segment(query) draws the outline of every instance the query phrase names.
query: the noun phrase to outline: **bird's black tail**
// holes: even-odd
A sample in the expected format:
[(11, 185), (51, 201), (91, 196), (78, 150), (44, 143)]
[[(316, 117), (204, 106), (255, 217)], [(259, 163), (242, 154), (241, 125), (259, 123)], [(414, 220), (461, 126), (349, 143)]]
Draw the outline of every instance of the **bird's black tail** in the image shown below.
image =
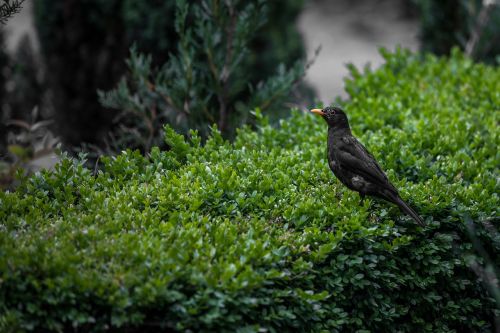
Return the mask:
[(398, 194), (393, 194), (392, 192), (389, 196), (391, 201), (397, 205), (404, 212), (415, 220), (420, 226), (425, 227), (424, 222), (420, 216), (404, 201), (402, 200)]

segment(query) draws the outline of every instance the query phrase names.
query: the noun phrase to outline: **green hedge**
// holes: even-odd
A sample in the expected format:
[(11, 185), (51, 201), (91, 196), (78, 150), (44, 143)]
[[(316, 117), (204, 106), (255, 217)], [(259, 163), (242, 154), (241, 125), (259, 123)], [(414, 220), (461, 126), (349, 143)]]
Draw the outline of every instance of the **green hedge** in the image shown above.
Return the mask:
[[(473, 63), (455, 51), (450, 59), (414, 56), (399, 50), (393, 54), (382, 53), (388, 62), (377, 71), (351, 69), (353, 78), (345, 83), (351, 99), (344, 103), (355, 132), (379, 160), (402, 193), (425, 219), (429, 227), (423, 230), (389, 204), (373, 200), (360, 201), (358, 195), (341, 186), (330, 173), (325, 159), (326, 125), (321, 120), (297, 111), (277, 129), (270, 127), (257, 111), (261, 124), (256, 132), (243, 128), (233, 143), (225, 142), (216, 130), (203, 147), (194, 132), (188, 141), (167, 128), (166, 139), (172, 150), (165, 152), (154, 148), (148, 158), (130, 151), (104, 161), (106, 169), (95, 176), (81, 162), (64, 159), (54, 172), (46, 172), (26, 180), (16, 193), (0, 193), (0, 331), (119, 332), (492, 332), (496, 305), (464, 256), (473, 253), (462, 216), (469, 215), (476, 222), (477, 236), (496, 264), (500, 265), (500, 241), (480, 223), (499, 228), (498, 194), (500, 69)], [(482, 266), (484, 259), (477, 257), (476, 265)]]

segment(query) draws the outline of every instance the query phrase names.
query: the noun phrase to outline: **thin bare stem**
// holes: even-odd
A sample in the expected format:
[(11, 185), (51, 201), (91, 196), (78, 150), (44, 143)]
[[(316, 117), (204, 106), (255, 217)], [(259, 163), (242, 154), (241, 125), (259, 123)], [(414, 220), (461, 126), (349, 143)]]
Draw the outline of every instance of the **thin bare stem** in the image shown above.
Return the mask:
[(472, 32), (471, 36), (467, 42), (465, 49), (465, 52), (468, 56), (473, 57), (477, 51), (477, 46), (483, 32), (484, 28), (487, 24), (490, 18), (490, 14), (493, 8), (497, 3), (491, 0), (483, 0), (482, 7), (480, 11), (474, 28)]

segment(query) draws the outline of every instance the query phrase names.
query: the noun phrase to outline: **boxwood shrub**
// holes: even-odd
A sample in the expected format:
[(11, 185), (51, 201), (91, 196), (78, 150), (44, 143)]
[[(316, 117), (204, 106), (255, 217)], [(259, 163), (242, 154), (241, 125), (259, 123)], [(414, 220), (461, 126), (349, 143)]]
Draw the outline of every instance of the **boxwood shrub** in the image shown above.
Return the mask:
[[(355, 132), (379, 160), (397, 186), (426, 221), (428, 228), (420, 228), (391, 205), (371, 199), (361, 202), (357, 194), (340, 185), (329, 172), (325, 156), (326, 132), (324, 121), (298, 110), (274, 129), (256, 112), (259, 123), (257, 131), (242, 128), (233, 143), (225, 142), (216, 128), (204, 146), (194, 131), (187, 139), (166, 128), (166, 137), (170, 151), (155, 149), (146, 157), (131, 151), (104, 160), (105, 169), (94, 174), (80, 160), (63, 159), (54, 172), (43, 172), (25, 180), (15, 193), (0, 193), (0, 332), (471, 332), (492, 332), (498, 310), (482, 280), (470, 267), (468, 256), (474, 252), (463, 217), (471, 216), (479, 239), (497, 267), (500, 263), (500, 242), (492, 227), (498, 231), (500, 202), (498, 197), (500, 69), (472, 62), (456, 51), (449, 59), (415, 55), (399, 50), (394, 53), (382, 52), (387, 62), (377, 71), (351, 69), (352, 78), (345, 83), (351, 99), (343, 102)], [(483, 257), (476, 257), (475, 266), (485, 265)]]

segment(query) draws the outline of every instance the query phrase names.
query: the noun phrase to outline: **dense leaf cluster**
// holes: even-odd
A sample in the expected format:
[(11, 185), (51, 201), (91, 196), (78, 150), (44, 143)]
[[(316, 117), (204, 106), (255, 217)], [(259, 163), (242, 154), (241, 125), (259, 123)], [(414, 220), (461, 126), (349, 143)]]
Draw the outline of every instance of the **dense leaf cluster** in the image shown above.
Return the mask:
[[(4, 73), (5, 70), (9, 64), (9, 60), (7, 55), (4, 50), (5, 50), (5, 44), (3, 31), (0, 31), (0, 101), (4, 101), (6, 94), (6, 86), (7, 78)], [(0, 131), (5, 134), (6, 130), (4, 123), (5, 119), (4, 118), (3, 103), (0, 102)], [(6, 138), (3, 134), (0, 137), (0, 154), (4, 154), (6, 145)]]
[(470, 268), (463, 256), (474, 251), (464, 228), (463, 215), (468, 214), (476, 224), (477, 236), (498, 266), (500, 262), (500, 242), (483, 225), (498, 228), (498, 166), (500, 85), (500, 70), (474, 63), (455, 52), (450, 59), (422, 58), (399, 51), (393, 54), (383, 53), (387, 63), (376, 71), (351, 69), (353, 78), (345, 83), (351, 98), (343, 104), (351, 119), (354, 131), (385, 167), (404, 198), (408, 199), (430, 226), (423, 230), (389, 204), (369, 199), (360, 204), (359, 196), (343, 187), (332, 177), (325, 160), (326, 131), (324, 122), (298, 111), (278, 129), (270, 127), (257, 111), (260, 124), (256, 132), (243, 127), (233, 143), (228, 143), (215, 128), (205, 145), (194, 131), (188, 140), (166, 127), (166, 139), (171, 151), (152, 150), (148, 158), (129, 151), (104, 161), (105, 168), (94, 176), (81, 162), (64, 159), (54, 172), (46, 172), (26, 180), (16, 193), (0, 193), (0, 330), (5, 332), (36, 331), (74, 332), (79, 331), (238, 332), (492, 332), (496, 307), (482, 282)]
[(275, 118), (284, 113), (284, 102), (290, 102), (292, 90), (304, 74), (305, 62), (297, 59), (294, 65), (287, 69), (284, 64), (277, 65), (272, 74), (259, 76), (259, 81), (255, 81), (256, 61), (250, 45), (260, 32), (268, 17), (268, 8), (265, 1), (227, 1), (222, 3), (206, 0), (199, 3), (190, 3), (186, 1), (177, 1), (175, 28), (179, 41), (176, 50), (160, 68), (153, 68), (151, 56), (145, 56), (133, 50), (128, 63), (130, 72), (127, 78), (122, 80), (115, 90), (100, 93), (102, 105), (122, 111), (119, 117), (121, 128), (114, 132), (114, 150), (119, 151), (125, 148), (137, 148), (147, 152), (153, 145), (160, 146), (162, 139), (162, 126), (166, 123), (170, 124), (177, 130), (187, 134), (189, 129), (196, 129), (204, 139), (208, 135), (210, 124), (216, 123), (221, 132), (226, 136), (235, 132), (235, 128), (247, 123), (252, 119), (249, 110), (259, 107), (264, 111), (271, 111)]

